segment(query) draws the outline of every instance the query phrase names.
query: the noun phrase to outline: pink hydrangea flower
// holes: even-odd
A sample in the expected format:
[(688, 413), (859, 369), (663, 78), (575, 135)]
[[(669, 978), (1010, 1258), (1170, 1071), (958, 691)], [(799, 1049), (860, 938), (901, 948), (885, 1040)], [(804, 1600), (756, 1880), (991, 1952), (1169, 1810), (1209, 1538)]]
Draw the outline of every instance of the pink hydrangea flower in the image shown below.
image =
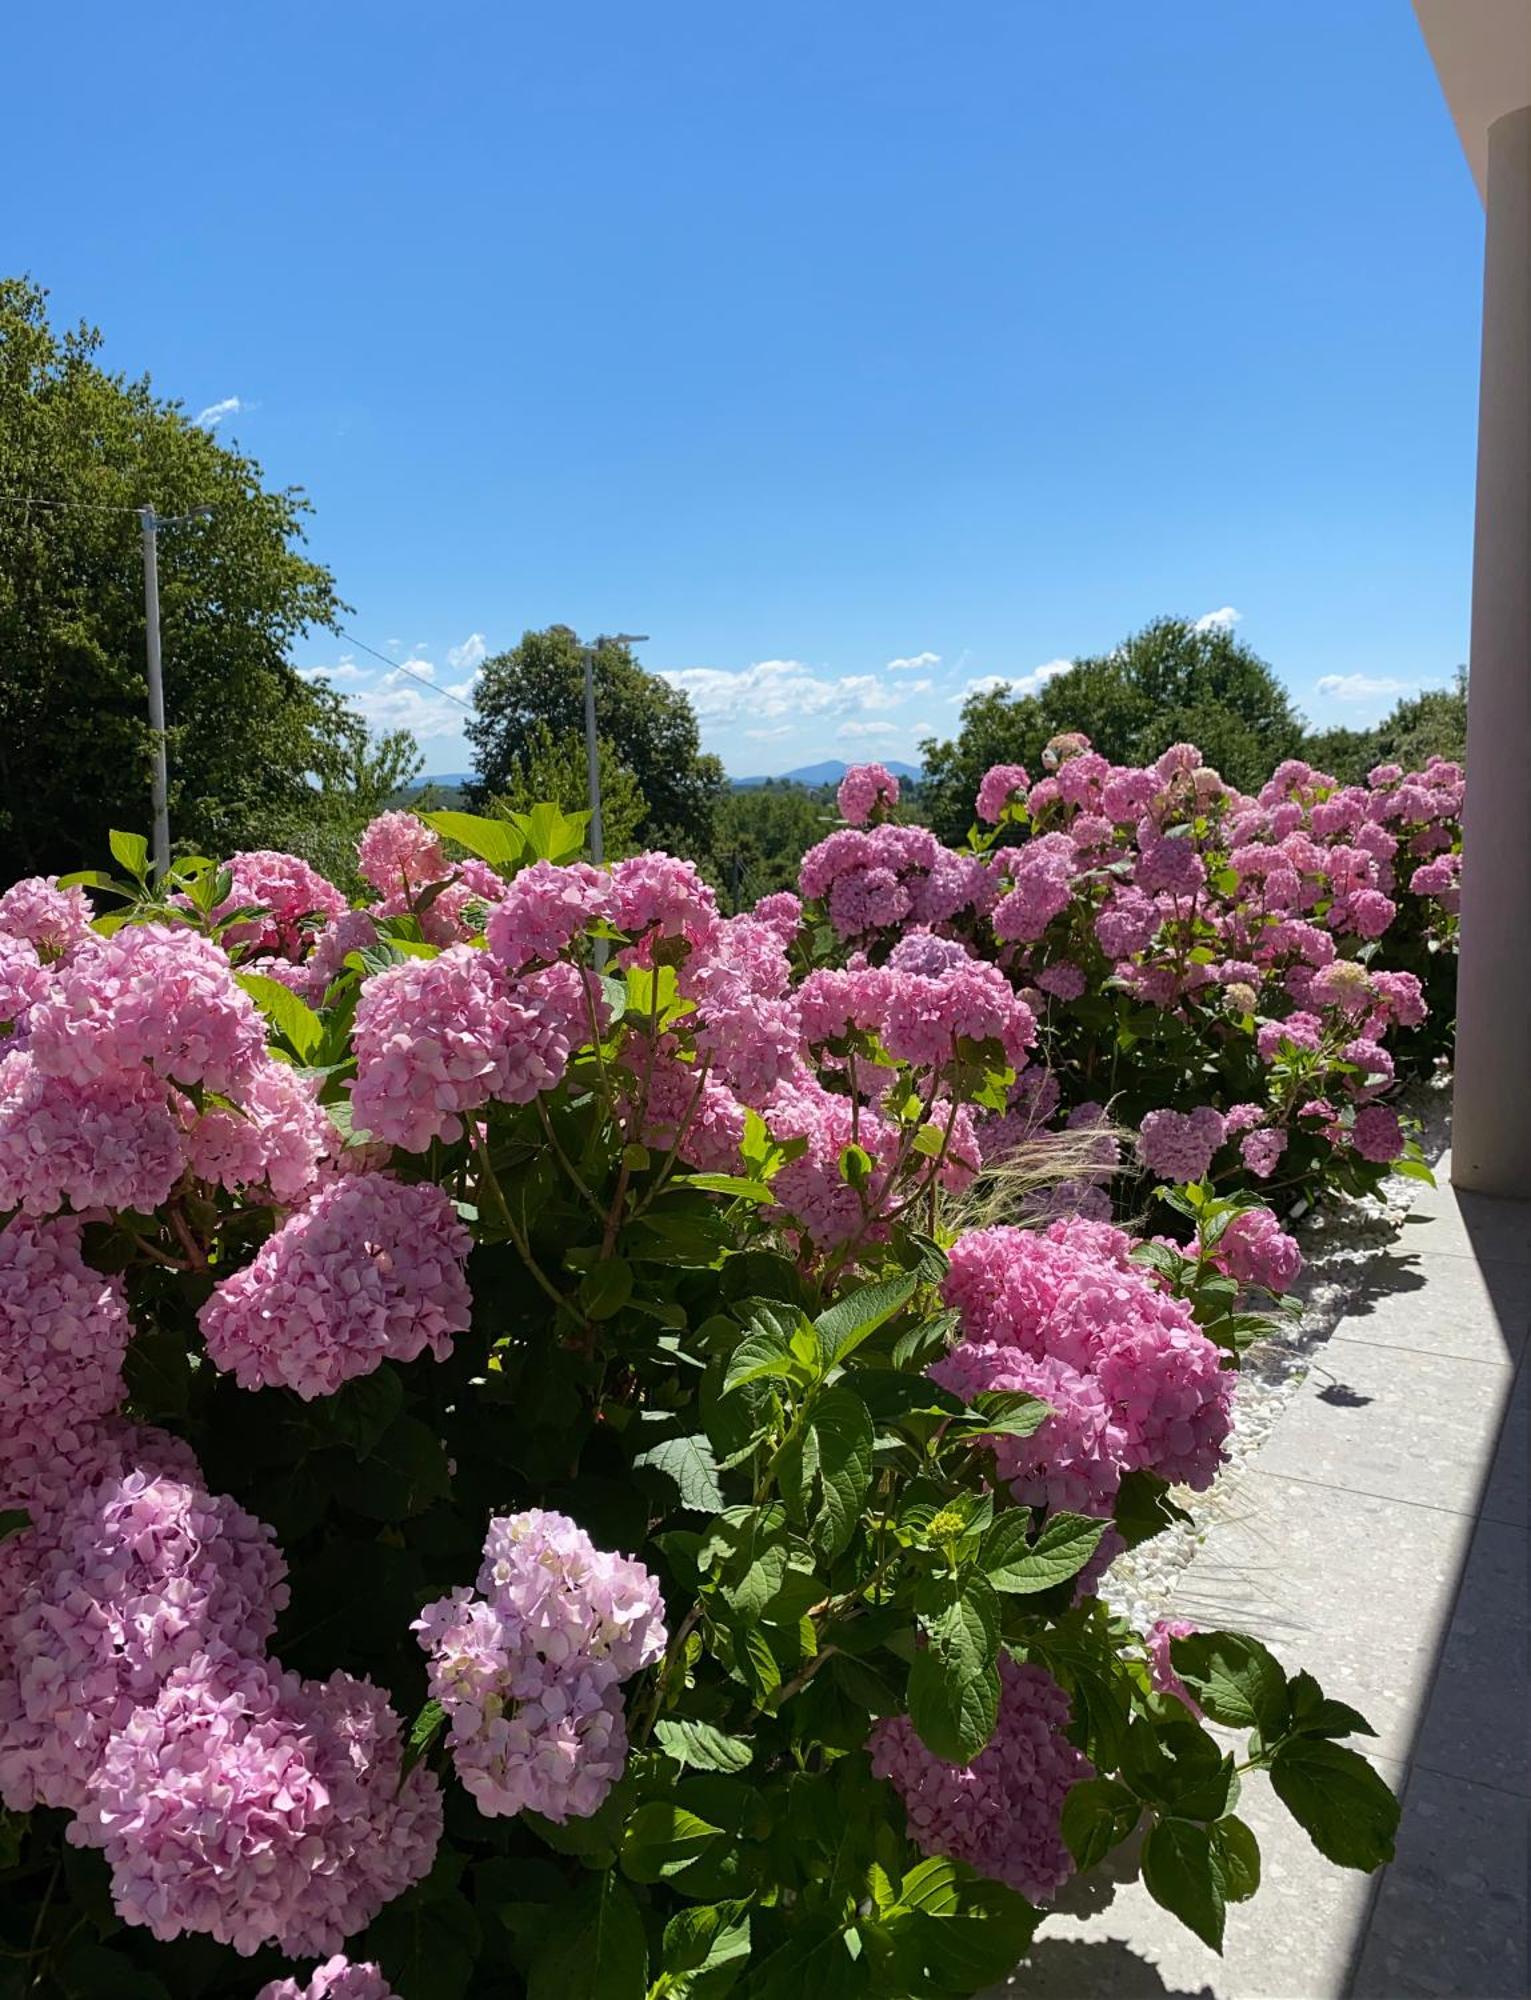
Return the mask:
[(88, 1802), (69, 1830), (72, 1843), (102, 1848), (112, 1871), (112, 1896), (119, 1916), (165, 1942), (188, 1932), (205, 1934), (245, 1955), (271, 1943), (296, 1956), (331, 1952), (431, 1868), (442, 1825), (437, 1780), (422, 1762), (401, 1781), (401, 1724), (377, 1688), (339, 1672), (320, 1684), (229, 1653), (208, 1653), (172, 1674), (153, 1702), (137, 1707), (110, 1740), (90, 1782)]
[(1075, 1869), (1059, 1828), (1064, 1799), (1073, 1785), (1093, 1775), (1093, 1766), (1064, 1736), (1071, 1709), (1067, 1695), (1040, 1667), (1017, 1663), (1000, 1653), (1001, 1698), (994, 1735), (968, 1767), (948, 1765), (925, 1747), (906, 1716), (883, 1720), (876, 1724), (868, 1743), (874, 1775), (890, 1782), (905, 1804), (909, 1836), (922, 1853), (962, 1861), (984, 1876), (1007, 1884), (1038, 1904), (1049, 1902)]
[(611, 919), (617, 928), (635, 936), (651, 932), (665, 938), (685, 937), (696, 943), (710, 932), (716, 920), (716, 895), (690, 862), (660, 853), (644, 853), (616, 863), (610, 872)]
[(348, 906), (344, 894), (300, 857), (268, 849), (235, 852), (227, 864), (233, 879), (228, 896), (209, 913), (212, 921), (220, 923), (238, 910), (253, 909), (260, 914), (230, 926), (221, 938), (226, 948), (244, 947), (250, 955), (296, 956), (310, 934), (343, 914)]
[(1240, 1155), (1245, 1167), (1259, 1179), (1268, 1179), (1276, 1169), (1287, 1145), (1287, 1134), (1279, 1129), (1264, 1128), (1246, 1133), (1240, 1143)]
[(540, 1510), (491, 1519), (475, 1593), (462, 1588), (425, 1607), (413, 1628), (430, 1657), (429, 1689), (449, 1716), (449, 1741), (458, 1775), (486, 1817), (532, 1809), (557, 1822), (594, 1813), (625, 1766), (627, 1741), (619, 1684), (661, 1656), (666, 1643), (663, 1603), (656, 1580), (641, 1563), (599, 1550), (567, 1516)]
[(386, 1358), (407, 1363), (427, 1350), (440, 1361), (471, 1321), (471, 1298), (463, 1269), (473, 1242), (443, 1189), (428, 1181), (405, 1186), (382, 1174), (360, 1174), (333, 1181), (266, 1242), (253, 1264), (225, 1279), (201, 1308), (199, 1321), (212, 1363), (251, 1389), (280, 1383), (306, 1400), (333, 1393), (342, 1382), (375, 1369)]
[(837, 799), (841, 816), (852, 825), (865, 825), (877, 811), (888, 811), (898, 803), (899, 780), (880, 763), (850, 766), (838, 786)]
[(43, 961), (63, 960), (96, 935), (91, 930), (93, 908), (82, 887), (59, 889), (56, 877), (29, 877), (15, 883), (0, 896), (0, 933), (30, 943)]
[(998, 824), (1016, 793), (1024, 794), (1030, 783), (1027, 771), (1017, 764), (991, 766), (981, 781), (976, 800), (976, 812), (979, 819), (991, 824)]
[(552, 963), (561, 957), (592, 922), (608, 914), (611, 901), (611, 881), (603, 872), (583, 862), (560, 866), (542, 859), (518, 872), (487, 919), (486, 940), (489, 951), (513, 973), (535, 963)]
[(358, 842), (358, 865), (362, 875), (383, 898), (399, 895), (410, 901), (429, 885), (449, 877), (451, 869), (438, 835), (414, 814), (392, 810), (371, 821)]
[(1170, 1650), (1172, 1641), (1193, 1636), (1198, 1628), (1186, 1621), (1159, 1619), (1151, 1626), (1145, 1640), (1153, 1684), (1158, 1691), (1176, 1697), (1194, 1716), (1201, 1718), (1203, 1711), (1173, 1667)]
[(1139, 1155), (1148, 1171), (1164, 1179), (1180, 1182), (1200, 1181), (1208, 1172), (1214, 1155), (1225, 1140), (1225, 1126), (1222, 1117), (1212, 1106), (1202, 1105), (1187, 1114), (1164, 1108), (1146, 1114), (1140, 1129)]
[(260, 1989), (255, 2000), (399, 2000), (399, 1996), (387, 1984), (378, 1965), (373, 1962), (355, 1963), (338, 1953), (316, 1968), (309, 1982), (301, 1986), (294, 1977), (270, 1981)]
[(317, 1084), (285, 1063), (269, 1060), (261, 1064), (241, 1090), (239, 1104), (216, 1105), (195, 1117), (186, 1139), (188, 1162), (196, 1177), (232, 1190), (267, 1185), (276, 1201), (286, 1205), (301, 1199), (315, 1185), (321, 1160), (335, 1147), (338, 1134), (324, 1107), (317, 1102)]
[(1404, 1139), (1401, 1125), (1395, 1112), (1383, 1105), (1370, 1104), (1357, 1111), (1351, 1134), (1351, 1143), (1362, 1158), (1375, 1163), (1387, 1164), (1403, 1155)]
[(264, 1028), (252, 1002), (236, 983), (226, 957), (212, 941), (190, 930), (148, 924), (128, 927), (79, 949), (55, 974), (49, 991), (33, 1008), (29, 1021), (29, 1049), (40, 1071), (76, 1084), (96, 1078), (131, 1078), (147, 1070), (170, 1082), (234, 1094), (265, 1054)]
[(31, 1007), (48, 991), (51, 978), (33, 946), (25, 940), (0, 931), (0, 1038), (9, 1032), (24, 1033)]
[(375, 974), (363, 987), (352, 1034), (358, 1073), (351, 1093), (355, 1125), (380, 1140), (418, 1153), (434, 1139), (454, 1140), (461, 1135), (463, 1116), (494, 1100), (523, 1104), (561, 1081), (570, 1051), (567, 1012), (540, 1004), (535, 987), (511, 985), (486, 953), (458, 944), (432, 960), (413, 959)]
[(1303, 1268), (1302, 1253), (1294, 1238), (1282, 1231), (1275, 1215), (1265, 1208), (1243, 1209), (1232, 1218), (1216, 1244), (1215, 1262), (1242, 1285), (1260, 1288), (1279, 1295), (1288, 1291)]
[(995, 935), (1003, 942), (1033, 942), (1041, 937), (1049, 922), (1069, 906), (1073, 892), (1072, 884), (1076, 858), (1073, 842), (1065, 834), (1057, 833), (1035, 837), (1010, 865), (1011, 888), (994, 907), (993, 920)]
[(14, 1678), (14, 1704), (0, 1698), (0, 1792), (11, 1809), (27, 1810), (35, 1803), (79, 1809), (111, 1735), (180, 1668), (214, 1647), (254, 1657), (269, 1639), (286, 1600), (285, 1567), (269, 1530), (228, 1499), (210, 1497), (199, 1485), (159, 1473), (151, 1466), (109, 1476), (66, 1508), (16, 1610), (2, 1622), (8, 1671)]
[(165, 1201), (185, 1168), (185, 1150), (181, 1131), (167, 1104), (167, 1092), (146, 1070), (135, 1076), (100, 1076), (78, 1082), (40, 1071), (29, 1049), (18, 1049), (0, 1058), (0, 1208), (19, 1207), (33, 1214), (49, 1214), (68, 1204), (81, 1211), (98, 1206), (149, 1213)]
[(0, 1231), (0, 1451), (7, 1436), (26, 1427), (63, 1429), (102, 1418), (117, 1408), (125, 1393), (121, 1369), (132, 1330), (120, 1282), (88, 1267), (82, 1255), (82, 1224), (71, 1217), (39, 1221), (19, 1216)]

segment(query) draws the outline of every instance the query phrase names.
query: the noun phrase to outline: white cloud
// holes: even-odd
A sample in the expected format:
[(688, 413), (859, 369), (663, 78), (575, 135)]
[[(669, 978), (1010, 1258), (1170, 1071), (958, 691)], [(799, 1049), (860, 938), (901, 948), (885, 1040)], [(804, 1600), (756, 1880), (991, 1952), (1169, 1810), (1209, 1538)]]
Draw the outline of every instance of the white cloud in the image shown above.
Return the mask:
[(1385, 676), (1370, 676), (1359, 672), (1345, 675), (1326, 675), (1315, 683), (1315, 692), (1323, 698), (1346, 703), (1357, 703), (1401, 695), (1417, 687), (1418, 683)]
[(358, 683), (366, 678), (366, 670), (358, 667), (350, 657), (344, 657), (337, 665), (298, 669), (302, 678), (316, 681), (322, 679), (336, 684)]
[(841, 724), (836, 733), (841, 740), (900, 738), (905, 732), (894, 723), (861, 720), (850, 720)]
[(915, 690), (890, 686), (874, 675), (823, 677), (798, 660), (765, 660), (736, 671), (712, 668), (691, 668), (668, 671), (659, 676), (689, 696), (700, 723), (708, 729), (746, 723), (845, 718), (894, 709), (911, 696)]
[(195, 425), (213, 430), (226, 419), (254, 407), (235, 395), (210, 404), (191, 419)]
[(460, 645), (449, 648), (446, 656), (449, 667), (458, 672), (476, 669), (488, 655), (485, 634), (474, 632)]
[(927, 737), (934, 737), (937, 732), (937, 727), (933, 722), (923, 721), (913, 725), (913, 734), (916, 739), (922, 740)]
[(1023, 676), (1013, 677), (993, 674), (970, 679), (959, 692), (948, 698), (951, 703), (963, 703), (975, 695), (1005, 690), (1014, 695), (1026, 695), (1036, 693), (1049, 681), (1070, 670), (1075, 663), (1070, 659), (1060, 658), (1043, 663)]
[(934, 667), (940, 663), (941, 655), (931, 651), (923, 651), (915, 655), (892, 659), (886, 663), (886, 671), (891, 672), (899, 672)]
[(795, 725), (788, 723), (768, 728), (748, 729), (744, 733), (749, 740), (764, 741), (778, 740), (792, 734)]
[(394, 684), (395, 677), (390, 675), (374, 685), (358, 689), (349, 695), (351, 704), (373, 730), (403, 728), (409, 730), (423, 743), (436, 739), (461, 736), (465, 719), (462, 709), (430, 688), (401, 680)]
[(1193, 630), (1197, 632), (1207, 632), (1219, 630), (1228, 631), (1242, 619), (1242, 613), (1230, 605), (1226, 605), (1203, 615), (1194, 621)]
[(428, 659), (417, 655), (402, 663), (384, 678), (385, 684), (391, 686), (409, 678), (433, 680), (436, 672), (434, 664)]

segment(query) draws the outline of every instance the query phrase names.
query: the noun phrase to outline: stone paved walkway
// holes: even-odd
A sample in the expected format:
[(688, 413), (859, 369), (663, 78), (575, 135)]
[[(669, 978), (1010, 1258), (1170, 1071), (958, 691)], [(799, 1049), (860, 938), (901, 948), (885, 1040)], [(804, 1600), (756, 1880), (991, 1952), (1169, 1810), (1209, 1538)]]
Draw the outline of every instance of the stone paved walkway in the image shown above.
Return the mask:
[(1380, 1257), (1263, 1450), (1237, 1478), (1177, 1592), (1174, 1611), (1199, 1623), (1250, 1630), (1368, 1716), (1379, 1734), (1369, 1750), (1404, 1801), (1397, 1859), (1375, 1880), (1332, 1869), (1285, 1814), (1262, 1778), (1247, 1783), (1240, 1809), (1262, 1841), (1265, 1880), (1254, 1902), (1230, 1910), (1222, 1960), (1154, 1906), (1137, 1880), (1124, 1881), (1104, 1908), (1062, 1907), (1045, 1921), (1030, 1960), (1008, 1991), (1054, 2000), (1394, 2000), (1430, 1995), (1462, 2000), (1525, 2000), (1531, 1993), (1527, 1914), (1531, 1788), (1531, 1681), (1528, 1677), (1528, 1333), (1531, 1329), (1531, 1206), (1454, 1193), (1446, 1160), (1395, 1241)]

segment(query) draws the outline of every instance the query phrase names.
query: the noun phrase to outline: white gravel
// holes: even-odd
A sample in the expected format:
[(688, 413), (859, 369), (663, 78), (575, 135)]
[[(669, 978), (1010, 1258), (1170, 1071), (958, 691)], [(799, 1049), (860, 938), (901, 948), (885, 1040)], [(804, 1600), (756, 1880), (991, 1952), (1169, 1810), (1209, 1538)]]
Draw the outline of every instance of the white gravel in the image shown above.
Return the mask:
[[(1321, 1365), (1322, 1352), (1361, 1286), (1371, 1258), (1390, 1243), (1423, 1186), (1402, 1176), (1390, 1176), (1377, 1200), (1349, 1201), (1317, 1212), (1294, 1226), (1307, 1262), (1296, 1290), (1305, 1310), (1244, 1354), (1235, 1401), (1235, 1422), (1226, 1464), (1209, 1492), (1180, 1496), (1194, 1516), (1118, 1559), (1102, 1582), (1101, 1594), (1114, 1610), (1125, 1614), (1142, 1629), (1157, 1618), (1171, 1616), (1178, 1580), (1199, 1549), (1210, 1524), (1228, 1510), (1243, 1511), (1236, 1499), (1241, 1473), (1258, 1453), (1311, 1368)], [(1414, 1087), (1401, 1106), (1421, 1123), (1420, 1141), (1427, 1159), (1435, 1163), (1448, 1145), (1450, 1084), (1440, 1080)]]

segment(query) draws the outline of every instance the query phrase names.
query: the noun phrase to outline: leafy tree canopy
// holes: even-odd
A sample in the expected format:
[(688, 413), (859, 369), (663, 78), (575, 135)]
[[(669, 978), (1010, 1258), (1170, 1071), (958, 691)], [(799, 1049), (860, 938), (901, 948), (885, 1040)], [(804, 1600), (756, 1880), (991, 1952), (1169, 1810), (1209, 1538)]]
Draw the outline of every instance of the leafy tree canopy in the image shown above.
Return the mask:
[(769, 780), (761, 785), (730, 789), (719, 803), (710, 871), (724, 891), (729, 908), (745, 908), (766, 894), (797, 889), (799, 864), (804, 853), (824, 838), (839, 820), (833, 788), (807, 788), (794, 782)]
[[(607, 641), (595, 653), (594, 672), (599, 730), (647, 804), (637, 836), (643, 843), (691, 853), (705, 852), (711, 843), (715, 811), (726, 781), (718, 758), (701, 753), (696, 717), (685, 694), (644, 670), (625, 645)], [(544, 631), (526, 631), (519, 645), (485, 661), (475, 689), (476, 715), (467, 728), (479, 775), (478, 796), (485, 801), (512, 789), (514, 768), (532, 752), (540, 725), (555, 744), (584, 732), (583, 660), (575, 632), (557, 624)]]
[(931, 825), (944, 840), (960, 839), (972, 821), (977, 784), (993, 763), (1022, 763), (1036, 776), (1042, 750), (1051, 737), (1064, 731), (1083, 730), (1102, 754), (1124, 764), (1145, 764), (1176, 741), (1193, 741), (1228, 780), (1244, 789), (1257, 789), (1277, 763), (1301, 749), (1302, 722), (1280, 682), (1263, 660), (1225, 628), (1201, 629), (1183, 618), (1157, 618), (1108, 654), (1080, 659), (1034, 694), (1017, 696), (1001, 690), (976, 695), (964, 706), (960, 733), (954, 742), (926, 742), (921, 747)]
[(307, 504), (298, 491), (266, 491), (259, 466), (191, 423), (178, 405), (97, 364), (101, 335), (87, 325), (57, 333), (48, 322), (45, 291), (25, 279), (0, 280), (0, 731), (0, 877), (97, 862), (111, 826), (140, 827), (148, 823), (151, 735), (147, 722), (140, 524), (130, 510), (148, 504), (165, 516), (210, 506), (210, 517), (162, 533), (159, 565), (173, 840), (217, 854), (261, 843), (323, 850), (378, 783), (403, 781), (416, 767), (407, 736), (370, 748), (365, 726), (333, 689), (304, 680), (286, 659), (290, 642), (310, 627), (333, 627), (340, 607), (330, 572), (299, 553)]
[[(532, 726), (522, 750), (512, 759), (504, 789), (491, 800), (492, 811), (529, 813), (539, 802), (551, 802), (567, 813), (582, 812), (588, 808), (588, 763), (583, 731), (556, 737), (544, 721)], [(598, 738), (604, 856), (611, 861), (636, 853), (642, 844), (638, 831), (648, 818), (648, 804), (632, 773), (608, 738)]]
[(1467, 675), (1465, 667), (1459, 667), (1449, 688), (1427, 690), (1399, 701), (1389, 716), (1367, 730), (1338, 728), (1312, 734), (1304, 743), (1302, 754), (1313, 764), (1347, 782), (1360, 781), (1377, 763), (1396, 762), (1408, 769), (1420, 768), (1434, 755), (1461, 763), (1466, 757)]

